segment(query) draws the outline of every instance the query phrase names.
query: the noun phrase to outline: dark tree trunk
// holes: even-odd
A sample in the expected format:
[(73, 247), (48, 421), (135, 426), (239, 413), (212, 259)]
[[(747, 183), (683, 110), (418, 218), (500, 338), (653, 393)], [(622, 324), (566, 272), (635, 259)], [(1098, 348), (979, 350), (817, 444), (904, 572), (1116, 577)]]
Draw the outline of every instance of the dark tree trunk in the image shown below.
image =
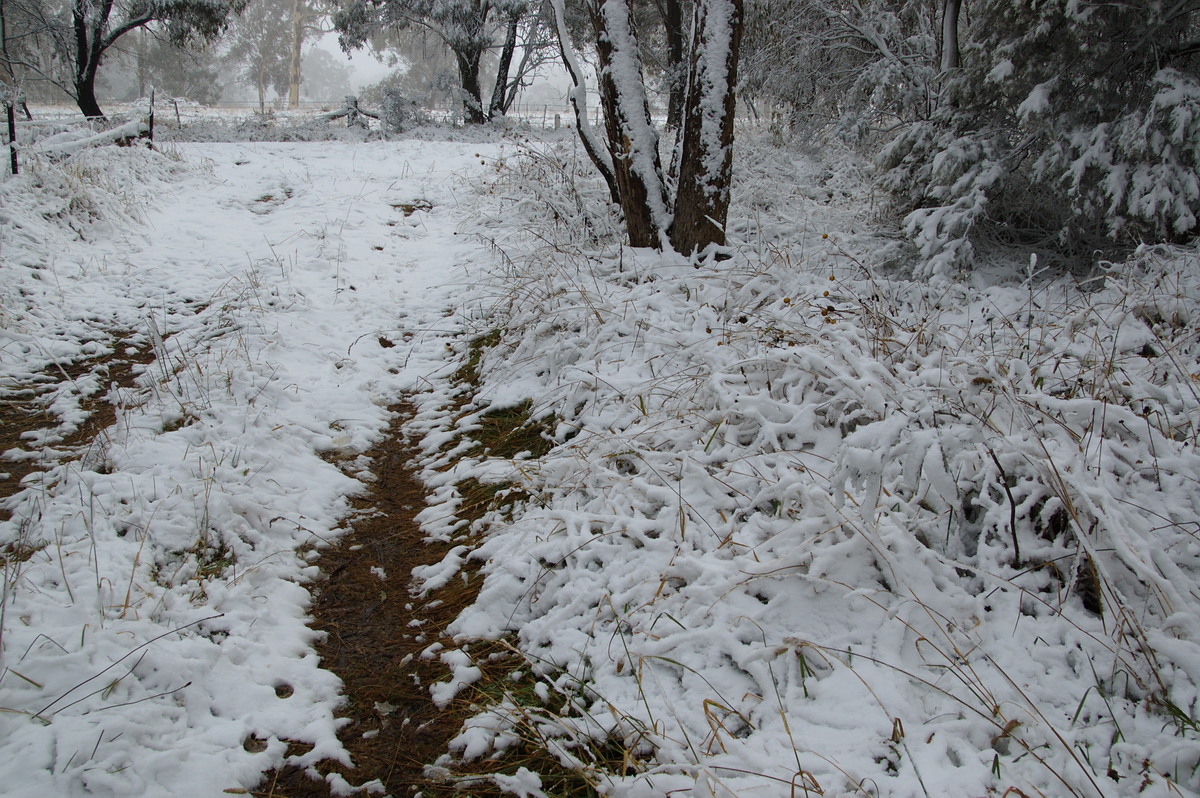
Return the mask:
[(736, 80), (743, 16), (743, 0), (695, 0), (694, 35), (685, 112), (675, 213), (670, 233), (671, 243), (678, 252), (689, 255), (712, 245), (723, 246), (726, 240), (725, 227), (729, 210)]
[(95, 84), (100, 60), (104, 50), (101, 38), (107, 26), (112, 7), (112, 0), (108, 0), (92, 5), (76, 0), (73, 9), (73, 23), (75, 43), (75, 77), (73, 82), (78, 106), (87, 119), (105, 119), (95, 95)]
[(11, 175), (15, 176), (19, 174), (19, 169), (16, 137), (15, 114), (14, 105), (12, 101), (5, 104), (6, 108), (6, 117), (9, 142)]
[(669, 86), (667, 126), (675, 131), (681, 129), (687, 84), (686, 65), (684, 61), (686, 43), (683, 27), (682, 4), (681, 0), (665, 0), (664, 15), (664, 22), (667, 50), (667, 62)]
[(464, 120), (470, 124), (483, 124), (486, 120), (482, 106), (479, 70), (482, 53), (478, 47), (465, 47), (454, 51), (460, 78), (464, 116)]
[(513, 13), (506, 22), (506, 37), (500, 54), (495, 83), (487, 115), (489, 120), (499, 113), (507, 113), (509, 106), (508, 98), (514, 95), (508, 91), (509, 83), (509, 74), (516, 45), (520, 17), (520, 13)]
[(612, 162), (615, 182), (631, 246), (661, 248), (666, 201), (656, 135), (651, 124), (633, 32), (633, 20), (627, 0), (599, 0), (588, 8), (597, 38), (600, 100), (604, 113), (606, 135)]
[(104, 120), (105, 116), (98, 103), (95, 93), (96, 70), (92, 69), (76, 80), (75, 86), (77, 105), (87, 119)]
[(961, 9), (962, 0), (943, 0), (942, 5), (941, 69), (945, 71), (960, 68), (961, 62), (958, 34), (958, 22)]

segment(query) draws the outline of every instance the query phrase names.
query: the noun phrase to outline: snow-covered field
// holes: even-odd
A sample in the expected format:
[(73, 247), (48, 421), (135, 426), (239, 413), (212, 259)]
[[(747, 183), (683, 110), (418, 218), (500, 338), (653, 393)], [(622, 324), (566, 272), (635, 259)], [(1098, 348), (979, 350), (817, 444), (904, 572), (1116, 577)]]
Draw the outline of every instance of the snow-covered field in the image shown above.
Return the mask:
[[(0, 693), (0, 792), (15, 795), (211, 795), (255, 785), (261, 771), (282, 762), (287, 739), (315, 744), (300, 764), (342, 755), (334, 734), (338, 681), (318, 666), (304, 622), (315, 551), (335, 539), (356, 481), (326, 461), (330, 452), (353, 458), (381, 433), (389, 404), (411, 391), (429, 488), (428, 534), (471, 543), (488, 581), (453, 630), (461, 640), (506, 635), (530, 660), (503, 704), (478, 714), (455, 743), (459, 755), (482, 757), (537, 739), (606, 795), (1156, 796), (1200, 794), (1200, 313), (1200, 261), (1195, 250), (1151, 249), (1083, 287), (1038, 272), (1000, 282), (914, 283), (882, 267), (896, 245), (873, 233), (869, 189), (852, 159), (742, 142), (731, 260), (701, 263), (620, 246), (601, 191), (570, 141), (492, 140), (177, 145), (165, 154), (102, 147), (0, 184), (0, 366), (7, 391), (80, 357), (150, 345), (158, 355), (134, 389), (118, 392), (118, 421), (82, 457), (64, 459), (53, 435), (28, 446), (52, 467), (8, 503), (14, 514), (0, 534), (32, 557), (5, 556)], [(555, 446), (542, 456), (491, 457), (460, 437), (498, 409), (528, 403)], [(519, 488), (528, 498), (469, 525), (452, 516), (464, 478)], [(495, 332), (482, 351), (478, 392), (465, 409), (453, 407), (451, 377), (474, 338)], [(68, 432), (87, 384), (64, 384), (52, 400)], [(467, 551), (416, 575), (428, 587), (449, 580)], [(503, 780), (516, 794), (540, 795), (538, 775), (525, 769)], [(480, 673), (453, 650), (441, 654), (463, 683)]]
[[(0, 687), (0, 795), (204, 796), (256, 785), (262, 771), (281, 762), (286, 739), (315, 744), (306, 761), (338, 754), (333, 715), (340, 683), (317, 665), (305, 619), (314, 551), (337, 537), (348, 494), (360, 486), (322, 456), (362, 451), (387, 422), (386, 406), (446, 365), (446, 341), (469, 311), (472, 276), (490, 256), (477, 240), (457, 233), (464, 219), (456, 200), (508, 145), (405, 141), (365, 143), (177, 145), (164, 153), (109, 147), (88, 151), (59, 166), (28, 161), (24, 175), (1, 184), (0, 381), (9, 394), (61, 362), (146, 345), (159, 355), (133, 389), (115, 397), (119, 420), (83, 456), (63, 461), (54, 437), (28, 443), (32, 455), (56, 464), (9, 502), (14, 518), (0, 529), (0, 540), (37, 553), (4, 559), (3, 674)], [(78, 396), (106, 385), (94, 376), (91, 384), (64, 384), (51, 399), (65, 426), (79, 423)]]

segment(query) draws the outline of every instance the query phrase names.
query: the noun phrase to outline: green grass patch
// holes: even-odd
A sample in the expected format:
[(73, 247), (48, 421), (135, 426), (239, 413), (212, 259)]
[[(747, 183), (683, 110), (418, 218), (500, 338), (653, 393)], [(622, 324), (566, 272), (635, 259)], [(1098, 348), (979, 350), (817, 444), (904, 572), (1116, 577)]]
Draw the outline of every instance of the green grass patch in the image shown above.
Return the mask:
[(525, 502), (530, 498), (530, 494), (511, 482), (484, 483), (471, 476), (455, 484), (455, 488), (463, 500), (455, 514), (459, 518), (470, 523), (480, 520), (487, 514), (494, 511), (501, 511), (502, 516), (511, 518), (512, 510), (517, 504)]
[(502, 333), (501, 329), (494, 329), (489, 332), (472, 339), (468, 345), (467, 353), (463, 363), (451, 376), (452, 381), (459, 384), (476, 387), (480, 384), (481, 378), (479, 369), (482, 358), (486, 351), (498, 345), (501, 339)]
[(488, 457), (511, 459), (521, 455), (534, 460), (547, 454), (555, 445), (552, 435), (557, 425), (557, 418), (553, 413), (537, 419), (532, 418), (533, 402), (529, 398), (517, 405), (485, 411), (478, 420), (478, 429), (471, 431), (468, 436), (479, 443)]

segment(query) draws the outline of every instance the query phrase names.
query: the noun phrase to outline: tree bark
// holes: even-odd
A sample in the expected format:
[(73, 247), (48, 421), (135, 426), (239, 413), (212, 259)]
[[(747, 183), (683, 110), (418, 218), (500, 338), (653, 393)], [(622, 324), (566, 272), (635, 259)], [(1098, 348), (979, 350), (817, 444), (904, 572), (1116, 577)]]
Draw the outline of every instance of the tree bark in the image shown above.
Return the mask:
[(631, 246), (662, 248), (669, 220), (657, 136), (651, 123), (630, 7), (627, 0), (600, 0), (589, 4), (589, 13), (597, 37), (600, 99), (604, 114), (606, 135), (617, 190)]
[(477, 47), (463, 47), (454, 50), (455, 56), (460, 78), (464, 119), (469, 124), (483, 124), (486, 120), (482, 104), (479, 76), (479, 70), (482, 53)]
[(112, 9), (112, 0), (106, 0), (94, 6), (75, 0), (72, 14), (75, 44), (75, 73), (73, 81), (78, 107), (87, 119), (105, 119), (95, 95), (95, 83), (101, 56), (103, 52), (102, 36)]
[(258, 96), (259, 112), (265, 116), (265, 105), (266, 83), (265, 68), (260, 60), (257, 70), (256, 83)]
[(16, 136), (15, 115), (14, 102), (9, 102), (5, 103), (10, 156), (10, 162), (11, 174), (14, 176), (18, 175), (19, 169)]
[(299, 107), (299, 98), (301, 79), (302, 50), (304, 41), (305, 26), (304, 11), (304, 0), (294, 0), (292, 19), (292, 33), (289, 66), (288, 108), (294, 109)]
[(685, 58), (685, 37), (683, 28), (682, 5), (681, 0), (665, 0), (664, 13), (664, 22), (667, 50), (667, 63), (669, 84), (667, 126), (677, 132), (682, 126), (683, 112), (686, 95), (687, 81)]
[(726, 239), (725, 228), (729, 209), (732, 168), (732, 146), (738, 59), (743, 19), (743, 0), (695, 0), (693, 38), (674, 219), (670, 231), (671, 244), (678, 252), (689, 255), (713, 245), (724, 246)]
[(102, 120), (106, 118), (98, 103), (95, 93), (95, 72), (93, 72), (77, 81), (75, 85), (78, 107), (85, 117), (91, 120)]
[(487, 115), (489, 120), (499, 113), (507, 113), (508, 107), (505, 99), (511, 95), (508, 91), (509, 77), (513, 56), (515, 51), (520, 17), (520, 13), (512, 13), (506, 22), (506, 37), (500, 53), (495, 83)]
[(941, 71), (947, 71), (960, 68), (961, 62), (958, 34), (958, 24), (961, 8), (962, 0), (942, 0), (941, 59)]

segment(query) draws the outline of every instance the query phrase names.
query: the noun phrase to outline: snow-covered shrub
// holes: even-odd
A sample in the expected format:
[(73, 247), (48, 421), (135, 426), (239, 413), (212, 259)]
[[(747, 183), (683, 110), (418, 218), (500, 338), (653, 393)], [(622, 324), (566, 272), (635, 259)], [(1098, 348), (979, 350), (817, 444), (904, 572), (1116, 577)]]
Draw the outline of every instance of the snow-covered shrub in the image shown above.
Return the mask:
[(408, 98), (399, 88), (389, 87), (383, 87), (380, 116), (389, 131), (399, 132), (422, 121), (423, 114), (414, 101)]
[(1104, 219), (1112, 236), (1132, 236), (1153, 241), (1187, 240), (1196, 234), (1200, 200), (1200, 84), (1196, 77), (1171, 69), (1162, 69), (1154, 75), (1155, 94), (1147, 107), (1112, 121), (1072, 131), (1067, 139), (1046, 153), (1038, 166), (1040, 174), (1056, 177), (1085, 215)]
[(740, 92), (757, 100), (765, 99), (783, 106), (791, 124), (802, 131), (831, 126), (854, 141), (876, 129), (893, 127), (897, 122), (926, 117), (937, 88), (935, 22), (927, 4), (868, 0), (864, 2), (801, 0), (749, 0), (747, 7), (747, 31), (743, 42)]
[[(513, 733), (547, 746), (610, 794), (810, 794), (1162, 796), (1200, 789), (1196, 712), (1200, 702), (1199, 491), (1200, 333), (1190, 298), (1200, 287), (1200, 254), (1193, 249), (1146, 249), (1089, 295), (1068, 281), (984, 289), (881, 277), (870, 266), (878, 242), (844, 233), (862, 221), (814, 183), (821, 170), (794, 164), (792, 178), (810, 184), (794, 195), (781, 177), (798, 154), (776, 151), (741, 158), (743, 187), (767, 177), (782, 188), (776, 203), (763, 185), (742, 189), (732, 228), (749, 232), (732, 261), (698, 266), (671, 256), (619, 247), (607, 235), (580, 244), (582, 178), (564, 177), (571, 155), (539, 153), (488, 188), (497, 229), (520, 217), (529, 235), (506, 237), (486, 326), (507, 331), (481, 359), (478, 402), (502, 406), (526, 399), (558, 420), (557, 446), (538, 460), (452, 459), (430, 448), (429, 477), (443, 487), (469, 473), (518, 483), (538, 501), (475, 525), (487, 578), (478, 601), (451, 628), (461, 638), (508, 635), (527, 656), (546, 705), (495, 705), (459, 739), (461, 750), (481, 754), (513, 747)], [(438, 442), (456, 422), (438, 410), (421, 417)]]
[(928, 265), (925, 271), (946, 274), (971, 265), (974, 241), (993, 240), (1069, 257), (1127, 250), (1143, 242), (1183, 242), (1195, 237), (1200, 188), (1196, 176), (1200, 139), (1196, 52), (1187, 43), (1196, 28), (1194, 3), (1106, 4), (1061, 0), (1033, 5), (1015, 0), (986, 0), (971, 6), (970, 27), (963, 32), (963, 68), (949, 73), (929, 117), (910, 120), (880, 156), (885, 184), (896, 193), (907, 230)]

